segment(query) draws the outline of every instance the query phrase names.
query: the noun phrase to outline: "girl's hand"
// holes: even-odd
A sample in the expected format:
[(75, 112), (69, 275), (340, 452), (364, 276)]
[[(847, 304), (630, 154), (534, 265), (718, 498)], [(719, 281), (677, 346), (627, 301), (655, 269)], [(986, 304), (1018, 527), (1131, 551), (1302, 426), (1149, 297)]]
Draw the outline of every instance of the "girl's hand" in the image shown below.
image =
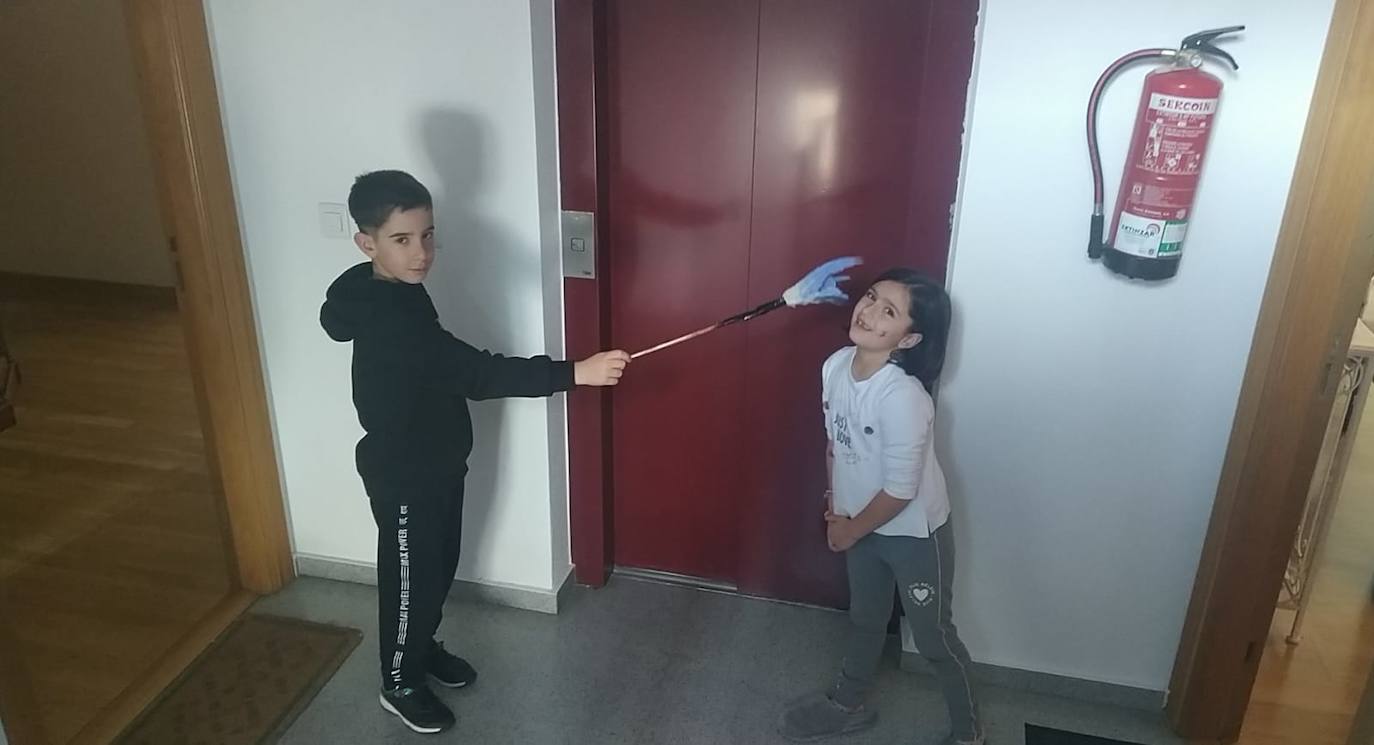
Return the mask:
[(618, 384), (631, 358), (626, 352), (617, 350), (600, 353), (574, 364), (575, 384), (581, 386), (613, 386)]
[(852, 527), (850, 517), (836, 514), (827, 509), (825, 516), (827, 523), (827, 540), (831, 551), (837, 553), (845, 551), (852, 547), (857, 542), (858, 537)]

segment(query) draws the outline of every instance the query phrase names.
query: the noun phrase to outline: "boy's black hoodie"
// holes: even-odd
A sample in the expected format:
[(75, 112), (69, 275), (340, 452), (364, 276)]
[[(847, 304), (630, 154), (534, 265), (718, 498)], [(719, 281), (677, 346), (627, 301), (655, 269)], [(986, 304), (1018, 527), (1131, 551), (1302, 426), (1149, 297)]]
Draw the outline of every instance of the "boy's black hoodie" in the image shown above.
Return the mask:
[(357, 465), (365, 480), (380, 477), (395, 481), (464, 475), (474, 439), (467, 401), (508, 397), (545, 397), (574, 387), (573, 364), (544, 357), (510, 358), (481, 351), (456, 338), (440, 326), (434, 307), (424, 287), (374, 278), (371, 261), (349, 268), (331, 284), (321, 311), (321, 325), (333, 340), (353, 343), (352, 379), (354, 404), (366, 435), (357, 446)]

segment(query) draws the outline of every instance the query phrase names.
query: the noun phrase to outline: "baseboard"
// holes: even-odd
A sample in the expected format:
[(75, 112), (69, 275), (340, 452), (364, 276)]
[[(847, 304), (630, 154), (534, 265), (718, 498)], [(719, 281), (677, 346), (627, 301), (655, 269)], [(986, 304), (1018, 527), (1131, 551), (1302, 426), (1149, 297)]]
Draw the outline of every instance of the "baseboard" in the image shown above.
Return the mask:
[[(570, 579), (572, 575), (570, 570), (556, 591), (508, 584), (479, 582), (455, 578), (449, 597), (556, 615), (573, 583)], [(295, 561), (298, 576), (306, 576), (376, 586), (376, 568), (374, 564), (301, 554), (296, 554)]]
[[(1148, 711), (1161, 711), (1164, 707), (1166, 692), (1039, 672), (974, 662), (972, 678), (979, 683), (1013, 690), (1044, 694), (1096, 704)], [(900, 669), (915, 673), (934, 674), (927, 661), (916, 652), (901, 650)]]
[(556, 608), (555, 613), (564, 608), (568, 602), (570, 594), (576, 586), (574, 571), (574, 567), (570, 565), (566, 569), (556, 594)]

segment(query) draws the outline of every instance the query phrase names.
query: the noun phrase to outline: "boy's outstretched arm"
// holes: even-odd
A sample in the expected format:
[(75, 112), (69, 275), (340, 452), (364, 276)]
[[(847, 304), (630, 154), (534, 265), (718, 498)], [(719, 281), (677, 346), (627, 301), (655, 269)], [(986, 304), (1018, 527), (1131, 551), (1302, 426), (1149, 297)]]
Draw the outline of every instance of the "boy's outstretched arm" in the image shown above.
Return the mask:
[(543, 397), (569, 390), (576, 385), (605, 386), (617, 384), (629, 360), (628, 354), (621, 352), (604, 352), (577, 363), (556, 361), (544, 355), (530, 358), (509, 357), (480, 350), (456, 338), (436, 324), (438, 361), (445, 379), (453, 381), (456, 392), (471, 400), (482, 400), (515, 397)]

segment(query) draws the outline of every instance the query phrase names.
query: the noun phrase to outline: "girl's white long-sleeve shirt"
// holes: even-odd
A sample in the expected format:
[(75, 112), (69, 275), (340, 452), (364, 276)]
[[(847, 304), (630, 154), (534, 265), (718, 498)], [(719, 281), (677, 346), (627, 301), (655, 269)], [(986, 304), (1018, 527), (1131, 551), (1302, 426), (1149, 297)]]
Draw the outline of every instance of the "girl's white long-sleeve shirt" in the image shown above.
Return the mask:
[(833, 490), (836, 513), (856, 517), (882, 490), (899, 499), (911, 501), (898, 515), (875, 531), (881, 535), (925, 537), (946, 523), (950, 510), (947, 486), (934, 449), (934, 403), (921, 383), (894, 364), (888, 364), (864, 381), (855, 380), (852, 370), (856, 349), (848, 346), (832, 355), (823, 365), (822, 397), (828, 435), (834, 451)]

